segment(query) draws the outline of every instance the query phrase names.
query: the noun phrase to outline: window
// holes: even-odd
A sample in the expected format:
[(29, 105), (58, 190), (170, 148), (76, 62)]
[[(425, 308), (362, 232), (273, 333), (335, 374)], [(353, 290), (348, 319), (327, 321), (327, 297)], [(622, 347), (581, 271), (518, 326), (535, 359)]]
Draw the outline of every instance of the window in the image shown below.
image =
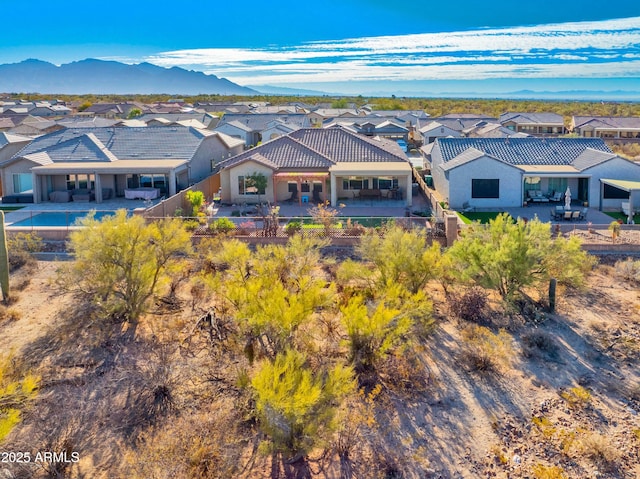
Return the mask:
[(612, 186), (604, 183), (603, 198), (606, 199), (629, 199), (630, 195), (629, 192)]
[(20, 174), (13, 174), (13, 187), (14, 193), (21, 193), (33, 190), (32, 181), (32, 173), (22, 173)]
[(244, 195), (258, 195), (265, 194), (265, 189), (263, 188), (260, 192), (254, 184), (251, 178), (243, 176), (238, 176), (238, 182), (239, 194)]
[(398, 179), (390, 177), (380, 177), (378, 178), (373, 178), (373, 189), (379, 189), (384, 190), (397, 189), (398, 187)]
[(355, 190), (368, 189), (369, 179), (364, 179), (360, 177), (351, 177), (351, 178), (343, 180), (343, 190)]
[(499, 179), (472, 179), (472, 198), (499, 198)]
[(95, 180), (94, 175), (80, 174), (74, 175), (66, 175), (66, 184), (67, 190), (82, 189), (87, 189), (92, 190), (95, 186)]

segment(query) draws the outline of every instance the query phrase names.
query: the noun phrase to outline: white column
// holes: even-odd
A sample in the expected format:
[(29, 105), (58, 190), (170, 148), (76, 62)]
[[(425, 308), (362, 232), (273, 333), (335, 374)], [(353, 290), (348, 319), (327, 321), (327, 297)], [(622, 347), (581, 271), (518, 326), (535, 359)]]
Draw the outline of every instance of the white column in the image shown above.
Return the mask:
[(176, 175), (175, 170), (171, 169), (169, 173), (168, 183), (168, 197), (172, 196), (176, 194)]
[(407, 181), (406, 196), (406, 206), (412, 206), (412, 180), (413, 176), (411, 173), (407, 176), (406, 183)]
[(331, 205), (332, 207), (336, 207), (337, 203), (337, 193), (336, 178), (334, 173), (330, 171), (330, 179), (331, 201)]
[(39, 176), (34, 172), (32, 172), (32, 187), (33, 193), (34, 203), (40, 203), (40, 186), (38, 182), (39, 180)]
[(95, 199), (96, 203), (102, 203), (102, 194), (101, 179), (100, 175), (96, 172), (94, 172), (94, 177), (95, 181), (94, 185), (95, 191)]

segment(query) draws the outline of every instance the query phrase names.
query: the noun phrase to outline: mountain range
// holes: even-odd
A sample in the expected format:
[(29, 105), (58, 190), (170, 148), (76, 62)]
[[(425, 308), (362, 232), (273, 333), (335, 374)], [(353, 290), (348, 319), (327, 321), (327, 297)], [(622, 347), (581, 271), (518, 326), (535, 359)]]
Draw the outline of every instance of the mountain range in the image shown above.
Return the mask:
[(223, 78), (177, 67), (165, 68), (148, 63), (143, 63), (130, 65), (114, 61), (106, 61), (94, 59), (87, 59), (57, 66), (51, 63), (35, 59), (30, 59), (17, 63), (0, 65), (0, 92), (11, 93), (74, 94), (161, 94), (184, 95), (212, 94), (231, 95), (255, 95), (260, 93), (252, 89), (241, 86)]

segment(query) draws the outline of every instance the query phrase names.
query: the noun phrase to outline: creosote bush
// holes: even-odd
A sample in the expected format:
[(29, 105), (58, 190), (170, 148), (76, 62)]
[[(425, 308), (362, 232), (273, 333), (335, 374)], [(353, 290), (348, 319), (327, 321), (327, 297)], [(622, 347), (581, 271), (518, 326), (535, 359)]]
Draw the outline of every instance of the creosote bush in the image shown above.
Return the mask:
[(463, 343), (462, 348), (461, 358), (463, 362), (470, 370), (480, 372), (497, 372), (509, 366), (514, 353), (512, 344), (513, 340), (511, 336), (504, 330), (494, 333), (487, 327), (475, 325), (470, 325), (462, 330)]
[(475, 287), (469, 289), (459, 296), (453, 295), (449, 296), (448, 304), (451, 311), (457, 318), (473, 323), (482, 324), (487, 322), (487, 307), (488, 303), (487, 296), (487, 292), (481, 288)]

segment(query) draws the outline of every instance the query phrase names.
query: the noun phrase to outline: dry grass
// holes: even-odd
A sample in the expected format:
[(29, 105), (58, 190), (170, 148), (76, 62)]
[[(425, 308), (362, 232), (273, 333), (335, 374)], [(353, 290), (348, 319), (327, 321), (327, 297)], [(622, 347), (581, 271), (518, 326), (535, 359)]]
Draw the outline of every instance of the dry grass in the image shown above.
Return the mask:
[(461, 331), (462, 338), (463, 342), (461, 350), (461, 359), (470, 371), (485, 372), (498, 372), (506, 370), (510, 367), (512, 358), (514, 356), (513, 339), (506, 331), (501, 330), (497, 333), (493, 333), (489, 328), (483, 326), (469, 325)]
[(590, 459), (595, 464), (608, 472), (615, 471), (618, 467), (622, 455), (620, 451), (610, 443), (609, 439), (605, 436), (597, 433), (593, 433), (585, 436), (580, 439), (579, 444), (581, 454)]

